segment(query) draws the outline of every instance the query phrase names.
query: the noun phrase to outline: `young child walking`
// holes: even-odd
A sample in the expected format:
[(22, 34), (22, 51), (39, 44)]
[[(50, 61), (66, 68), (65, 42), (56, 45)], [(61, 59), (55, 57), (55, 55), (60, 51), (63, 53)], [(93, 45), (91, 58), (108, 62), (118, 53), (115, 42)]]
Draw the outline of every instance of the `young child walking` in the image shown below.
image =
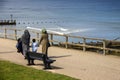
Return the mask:
[[(32, 39), (32, 43), (30, 47), (32, 48), (32, 52), (36, 52), (34, 53), (36, 54), (38, 47), (38, 42), (37, 44), (36, 39)], [(28, 65), (36, 65), (34, 63), (34, 59), (30, 59), (32, 60), (28, 60)]]
[(31, 48), (32, 46), (32, 52), (37, 52), (38, 46), (38, 42), (37, 44), (36, 39), (32, 39), (32, 43)]

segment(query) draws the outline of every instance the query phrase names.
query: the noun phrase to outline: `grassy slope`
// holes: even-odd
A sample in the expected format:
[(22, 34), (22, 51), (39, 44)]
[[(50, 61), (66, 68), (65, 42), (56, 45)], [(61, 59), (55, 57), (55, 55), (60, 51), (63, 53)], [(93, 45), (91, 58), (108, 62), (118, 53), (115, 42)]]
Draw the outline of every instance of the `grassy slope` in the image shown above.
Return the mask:
[(0, 80), (78, 80), (67, 76), (53, 73), (41, 70), (39, 70), (23, 66), (12, 63), (8, 61), (1, 61), (0, 59)]

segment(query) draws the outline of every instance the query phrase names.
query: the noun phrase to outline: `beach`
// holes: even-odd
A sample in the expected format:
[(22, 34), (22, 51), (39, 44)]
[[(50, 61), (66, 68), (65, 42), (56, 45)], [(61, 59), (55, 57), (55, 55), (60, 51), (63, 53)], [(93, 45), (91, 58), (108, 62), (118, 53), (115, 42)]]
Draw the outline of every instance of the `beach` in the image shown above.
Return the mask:
[[(53, 69), (51, 70), (47, 70), (45, 71), (50, 71), (54, 73), (58, 73), (66, 75), (77, 78), (83, 80), (120, 80), (120, 58), (118, 56), (108, 55), (105, 56), (97, 53), (91, 52), (84, 52), (80, 50), (68, 49), (57, 47), (51, 46), (48, 51), (49, 57), (56, 60), (57, 61), (53, 63), (52, 66)], [(29, 67), (27, 65), (27, 60), (25, 60), (23, 56), (19, 53), (17, 53), (16, 46), (16, 41), (14, 40), (4, 39), (0, 38), (0, 46), (1, 44), (0, 53), (0, 59), (3, 60), (11, 61), (11, 62)], [(39, 70), (42, 70), (43, 68), (42, 63), (43, 65), (42, 61), (37, 61), (36, 59), (35, 64), (37, 65), (31, 66), (30, 67), (31, 67), (35, 68)], [(41, 47), (39, 47), (38, 50), (38, 52), (41, 52)]]

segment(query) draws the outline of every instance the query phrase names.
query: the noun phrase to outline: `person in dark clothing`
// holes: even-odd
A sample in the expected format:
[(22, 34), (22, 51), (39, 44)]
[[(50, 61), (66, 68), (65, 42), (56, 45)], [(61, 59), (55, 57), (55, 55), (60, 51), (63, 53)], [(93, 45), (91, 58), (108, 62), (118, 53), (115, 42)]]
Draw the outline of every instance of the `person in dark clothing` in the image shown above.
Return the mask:
[(30, 34), (28, 30), (25, 30), (23, 35), (22, 36), (22, 40), (21, 38), (22, 42), (23, 54), (26, 59), (26, 54), (28, 50), (29, 52), (30, 39)]
[(23, 56), (23, 53), (22, 42), (21, 38), (18, 38), (16, 46), (17, 50), (18, 53), (22, 53)]

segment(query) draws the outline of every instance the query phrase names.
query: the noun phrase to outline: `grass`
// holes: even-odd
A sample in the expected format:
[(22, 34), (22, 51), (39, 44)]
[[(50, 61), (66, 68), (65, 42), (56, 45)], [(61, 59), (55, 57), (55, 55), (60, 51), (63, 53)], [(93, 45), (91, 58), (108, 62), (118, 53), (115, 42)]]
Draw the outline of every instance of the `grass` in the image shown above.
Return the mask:
[(0, 60), (0, 80), (79, 80), (68, 76), (67, 76), (59, 74), (56, 74), (51, 72), (40, 70), (39, 70), (32, 68), (19, 65), (12, 63), (8, 61), (6, 61)]

